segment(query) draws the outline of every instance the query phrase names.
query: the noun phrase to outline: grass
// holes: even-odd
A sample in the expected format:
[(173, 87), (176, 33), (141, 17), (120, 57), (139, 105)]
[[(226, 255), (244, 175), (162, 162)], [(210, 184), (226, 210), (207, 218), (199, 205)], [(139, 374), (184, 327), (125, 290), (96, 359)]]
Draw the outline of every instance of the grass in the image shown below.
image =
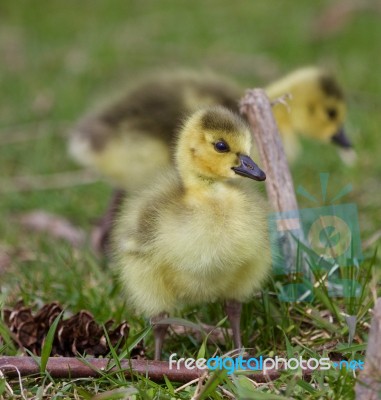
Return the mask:
[[(36, 208), (59, 214), (86, 230), (90, 229), (95, 218), (103, 212), (111, 191), (106, 181), (60, 189), (26, 191), (12, 190), (14, 176), (32, 176), (77, 170), (77, 166), (68, 157), (65, 149), (67, 129), (80, 115), (107, 96), (152, 68), (189, 67), (207, 67), (232, 76), (246, 86), (259, 86), (300, 65), (319, 64), (334, 68), (346, 90), (349, 108), (347, 130), (358, 151), (359, 159), (355, 168), (348, 168), (340, 162), (334, 148), (308, 142), (304, 143), (305, 154), (292, 168), (294, 181), (320, 199), (319, 172), (330, 172), (328, 199), (333, 197), (349, 182), (354, 188), (341, 202), (357, 204), (363, 242), (381, 228), (380, 204), (381, 144), (379, 138), (381, 91), (379, 40), (381, 33), (378, 14), (363, 10), (333, 35), (315, 39), (312, 33), (314, 22), (330, 1), (302, 2), (239, 2), (217, 1), (189, 3), (171, 0), (158, 2), (114, 1), (50, 2), (4, 1), (0, 5), (0, 173), (0, 250), (12, 255), (12, 263), (0, 275), (0, 304), (11, 306), (21, 297), (28, 305), (40, 306), (45, 302), (57, 300), (73, 313), (85, 307), (99, 321), (128, 319), (132, 337), (148, 326), (146, 321), (129, 313), (122, 299), (121, 292), (110, 271), (93, 256), (88, 245), (83, 249), (73, 249), (65, 243), (49, 237), (25, 232), (17, 222), (17, 215)], [(360, 297), (331, 298), (322, 284), (315, 292), (315, 299), (308, 303), (289, 303), (278, 301), (279, 282), (275, 277), (258, 297), (244, 307), (242, 324), (244, 345), (254, 348), (256, 355), (344, 356), (355, 359), (363, 359), (371, 308), (379, 292), (380, 257), (376, 253), (377, 242), (366, 249), (361, 267), (343, 268), (339, 271), (343, 278), (357, 277), (363, 289)], [(236, 398), (351, 399), (354, 395), (355, 374), (345, 369), (314, 373), (310, 382), (303, 381), (297, 373), (285, 373), (277, 381), (256, 385), (242, 374), (230, 379), (225, 375), (211, 376), (199, 398), (229, 398), (229, 392)], [(23, 379), (21, 383), (27, 398), (81, 398), (85, 399), (140, 398), (191, 398), (198, 384), (193, 384), (177, 392), (178, 384), (169, 382), (159, 385), (143, 377), (128, 381), (120, 374), (105, 374), (97, 379), (55, 380), (45, 373), (38, 377)], [(225, 317), (219, 305), (210, 305), (184, 310), (180, 317), (196, 322), (218, 323)], [(185, 357), (195, 357), (203, 346), (190, 336), (177, 336), (167, 343), (165, 357), (174, 352)], [(7, 383), (0, 375), (0, 397), (21, 398), (20, 383), (16, 380)], [(0, 320), (0, 333), (4, 340), (0, 345), (0, 354), (19, 354), (8, 337)], [(344, 313), (357, 317), (356, 334), (351, 339)], [(299, 197), (300, 207), (314, 207), (307, 199)], [(205, 346), (205, 356), (211, 356), (216, 349), (212, 346)], [(145, 337), (152, 356), (152, 339), (150, 334)]]

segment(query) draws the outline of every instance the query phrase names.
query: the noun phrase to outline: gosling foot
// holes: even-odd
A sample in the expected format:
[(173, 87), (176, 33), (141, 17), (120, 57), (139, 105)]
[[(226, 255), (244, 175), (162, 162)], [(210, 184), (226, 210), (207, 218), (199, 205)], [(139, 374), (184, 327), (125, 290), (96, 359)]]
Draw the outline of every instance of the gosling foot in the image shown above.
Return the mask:
[(164, 312), (163, 312), (154, 317), (151, 318), (151, 324), (153, 327), (155, 347), (155, 354), (154, 359), (156, 360), (160, 360), (165, 337), (169, 327), (169, 324), (159, 324), (158, 322), (166, 318), (168, 318), (168, 314)]
[(233, 342), (236, 349), (241, 349), (242, 347), (240, 324), (242, 307), (242, 303), (235, 300), (227, 300), (225, 303), (225, 310), (232, 330)]

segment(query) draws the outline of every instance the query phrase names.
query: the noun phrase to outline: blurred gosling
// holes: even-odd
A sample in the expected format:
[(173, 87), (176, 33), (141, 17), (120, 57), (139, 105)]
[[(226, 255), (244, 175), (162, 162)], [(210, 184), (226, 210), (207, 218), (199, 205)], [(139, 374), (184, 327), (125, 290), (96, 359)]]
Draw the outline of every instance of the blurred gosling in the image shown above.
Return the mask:
[(342, 89), (332, 75), (321, 69), (313, 67), (297, 70), (267, 87), (266, 91), (270, 99), (276, 99), (287, 93), (291, 96), (287, 101), (288, 107), (281, 103), (274, 104), (273, 112), (278, 125), (289, 161), (295, 161), (301, 152), (299, 135), (322, 142), (332, 142), (349, 153), (352, 146), (344, 131), (343, 127), (346, 115), (346, 106)]
[[(199, 73), (187, 71), (180, 71), (170, 74), (161, 74), (146, 78), (114, 103), (83, 118), (74, 129), (69, 145), (72, 156), (82, 165), (93, 168), (117, 187), (131, 191), (135, 190), (155, 173), (158, 168), (169, 165), (176, 131), (183, 117), (202, 107), (212, 105), (222, 105), (237, 113), (239, 112), (238, 102), (243, 95), (243, 90), (225, 78), (209, 73)], [(310, 67), (297, 70), (267, 87), (266, 92), (272, 100), (289, 93), (288, 107), (283, 104), (275, 104), (273, 108), (288, 159), (293, 162), (301, 152), (299, 137), (303, 136), (323, 142), (332, 142), (347, 150), (352, 146), (343, 130), (346, 108), (341, 88), (332, 76), (319, 68)]]
[(175, 165), (170, 167), (161, 178), (155, 179), (151, 187), (125, 202), (117, 218), (112, 241), (117, 269), (129, 303), (137, 312), (149, 317), (154, 325), (155, 345), (155, 359), (160, 359), (163, 342), (168, 326), (154, 323), (184, 305), (221, 301), (225, 301), (225, 309), (232, 328), (235, 348), (242, 348), (240, 328), (241, 303), (249, 300), (264, 281), (270, 269), (270, 257), (267, 227), (267, 204), (255, 190), (254, 183), (247, 185), (239, 178), (245, 177), (259, 181), (265, 180), (265, 174), (251, 159), (251, 135), (245, 123), (238, 115), (219, 105), (197, 111), (186, 120), (180, 131), (175, 151)]

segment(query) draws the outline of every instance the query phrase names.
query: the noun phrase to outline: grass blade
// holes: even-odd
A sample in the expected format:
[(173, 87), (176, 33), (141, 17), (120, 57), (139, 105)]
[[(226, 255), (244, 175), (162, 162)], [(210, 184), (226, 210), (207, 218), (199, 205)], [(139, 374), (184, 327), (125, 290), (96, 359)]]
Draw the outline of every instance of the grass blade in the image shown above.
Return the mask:
[(40, 372), (43, 373), (46, 371), (46, 368), (49, 357), (51, 353), (52, 348), (55, 334), (58, 324), (64, 312), (64, 309), (56, 318), (53, 323), (50, 327), (47, 335), (44, 341), (44, 343), (41, 351), (41, 355)]

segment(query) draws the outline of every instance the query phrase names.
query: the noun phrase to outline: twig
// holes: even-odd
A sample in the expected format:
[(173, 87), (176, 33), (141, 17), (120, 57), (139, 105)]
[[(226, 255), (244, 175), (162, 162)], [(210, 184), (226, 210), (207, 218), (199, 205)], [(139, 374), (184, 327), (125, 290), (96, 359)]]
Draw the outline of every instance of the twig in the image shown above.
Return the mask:
[(379, 298), (376, 303), (374, 309), (374, 313), (369, 334), (364, 369), (359, 376), (355, 391), (356, 391), (356, 400), (376, 400), (380, 399), (381, 389), (381, 298)]
[(192, 396), (191, 400), (199, 400), (202, 393), (203, 383), (208, 376), (208, 373), (206, 372), (202, 375), (203, 376), (199, 378), (197, 386), (193, 396)]
[(201, 376), (186, 383), (180, 387), (174, 390), (175, 393), (177, 393), (181, 391), (187, 387), (199, 382), (203, 380), (204, 378), (204, 376)]
[(38, 190), (59, 189), (81, 185), (91, 184), (100, 180), (99, 176), (87, 170), (81, 170), (77, 171), (72, 171), (46, 175), (17, 176), (9, 179), (4, 179), (0, 180), (0, 193), (33, 191)]
[[(266, 174), (266, 187), (269, 200), (273, 210), (278, 213), (293, 211), (292, 218), (279, 221), (284, 224), (284, 228), (279, 234), (279, 245), (285, 260), (285, 273), (295, 271), (297, 265), (301, 266), (300, 270), (304, 272), (305, 277), (310, 277), (310, 272), (307, 264), (301, 260), (297, 260), (298, 251), (297, 246), (297, 241), (289, 232), (292, 228), (286, 224), (299, 220), (298, 211), (298, 207), (292, 177), (289, 168), (276, 122), (272, 113), (271, 104), (264, 90), (260, 89), (246, 90), (246, 96), (241, 100), (240, 109), (241, 113), (247, 117), (261, 160), (263, 168)], [(297, 233), (294, 230), (293, 235), (297, 237), (300, 241), (305, 242), (302, 232)]]
[(214, 343), (222, 345), (226, 344), (225, 337), (232, 337), (232, 332), (230, 328), (223, 328), (205, 324), (200, 324), (203, 330), (201, 331), (191, 327), (180, 325), (171, 325), (171, 331), (178, 335), (191, 335), (195, 337), (201, 341), (203, 337), (202, 332), (203, 331), (208, 335), (207, 340), (208, 343)]
[(264, 90), (260, 89), (254, 89), (246, 91), (246, 95), (241, 102), (241, 113), (246, 115), (252, 129), (252, 133), (258, 149), (267, 178), (266, 185), (268, 196), (273, 208), (277, 212), (281, 212), (293, 210), (297, 210), (298, 207), (291, 175), (278, 130), (271, 108), (271, 104)]
[(291, 109), (290, 107), (289, 100), (293, 99), (292, 98), (292, 95), (289, 93), (287, 93), (271, 101), (271, 106), (273, 107), (278, 104), (280, 104), (284, 106), (287, 110), (289, 113)]
[(220, 387), (220, 389), (227, 397), (232, 399), (236, 399), (235, 395), (229, 391), (222, 387)]
[[(7, 364), (3, 366), (3, 369), (8, 368), (9, 368), (15, 371), (18, 379), (20, 390), (21, 395), (24, 400), (27, 400), (24, 394), (24, 390), (22, 382), (22, 375), (20, 372), (20, 371), (15, 365), (11, 364)], [(12, 389), (7, 383), (7, 388), (9, 388), (12, 395), (14, 394)], [(0, 363), (0, 377), (4, 376), (1, 370), (2, 368)]]
[[(178, 369), (173, 366), (169, 369), (169, 363), (164, 361), (136, 360), (128, 360), (126, 359), (121, 361), (121, 368), (127, 378), (130, 378), (132, 374), (140, 374), (149, 377), (152, 381), (162, 382), (165, 374), (169, 380), (176, 382), (188, 382), (199, 378), (205, 373), (205, 369), (187, 369), (182, 364)], [(108, 370), (110, 360), (99, 358), (87, 358), (83, 361), (79, 359), (70, 357), (50, 357), (48, 361), (46, 371), (54, 378), (69, 379), (93, 377), (99, 377), (105, 372), (115, 372), (120, 371), (115, 367)], [(16, 367), (22, 377), (36, 375), (40, 374), (39, 358), (26, 357), (0, 356), (0, 368), (5, 376), (11, 378), (19, 376), (15, 369)], [(265, 374), (261, 373), (254, 373), (246, 375), (256, 382), (262, 383), (277, 379), (280, 375), (280, 371), (273, 369), (268, 369)], [(308, 379), (314, 371), (306, 368), (303, 372), (303, 378)]]
[[(13, 391), (11, 387), (8, 383), (8, 382), (5, 381), (5, 387), (7, 391), (8, 389), (9, 394), (14, 395)], [(5, 380), (5, 377), (1, 370), (0, 371), (0, 378)]]

